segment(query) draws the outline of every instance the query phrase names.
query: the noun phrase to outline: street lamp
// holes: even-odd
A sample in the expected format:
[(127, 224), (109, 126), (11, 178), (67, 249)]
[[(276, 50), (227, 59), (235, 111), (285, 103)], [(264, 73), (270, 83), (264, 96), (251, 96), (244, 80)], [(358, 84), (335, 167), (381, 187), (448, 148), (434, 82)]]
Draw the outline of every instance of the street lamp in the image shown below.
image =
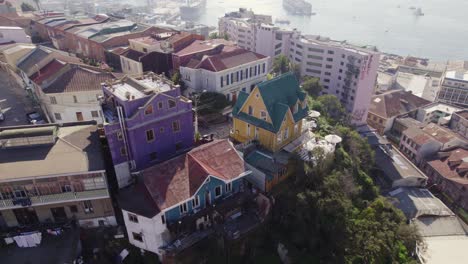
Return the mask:
[(203, 92), (197, 93), (192, 93), (192, 99), (194, 100), (195, 106), (194, 108), (195, 112), (194, 129), (195, 127), (195, 135), (199, 134), (198, 125), (198, 106), (201, 95), (207, 91), (205, 90), (201, 91)]

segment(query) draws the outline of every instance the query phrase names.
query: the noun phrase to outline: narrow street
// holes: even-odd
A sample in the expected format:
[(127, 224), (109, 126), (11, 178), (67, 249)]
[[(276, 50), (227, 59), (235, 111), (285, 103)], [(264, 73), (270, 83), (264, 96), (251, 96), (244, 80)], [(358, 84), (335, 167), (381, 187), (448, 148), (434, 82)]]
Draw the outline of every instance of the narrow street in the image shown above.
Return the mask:
[(0, 70), (0, 108), (5, 116), (5, 120), (0, 122), (0, 126), (11, 126), (24, 125), (28, 124), (26, 117), (26, 113), (30, 112), (34, 110), (32, 103), (25, 90), (17, 84), (13, 78), (9, 76), (6, 72)]

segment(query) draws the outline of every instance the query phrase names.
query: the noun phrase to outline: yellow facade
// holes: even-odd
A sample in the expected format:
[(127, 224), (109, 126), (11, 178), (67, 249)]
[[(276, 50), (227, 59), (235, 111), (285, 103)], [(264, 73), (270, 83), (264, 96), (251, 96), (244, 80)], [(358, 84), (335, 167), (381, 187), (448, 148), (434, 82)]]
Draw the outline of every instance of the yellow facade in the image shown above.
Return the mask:
[[(302, 119), (295, 124), (292, 113), (290, 108), (286, 114), (280, 129), (277, 133), (274, 133), (234, 117), (232, 136), (235, 140), (242, 143), (257, 139), (263, 147), (271, 151), (276, 152), (286, 145), (290, 143), (301, 135), (302, 127)], [(251, 93), (242, 107), (240, 111), (255, 117), (266, 121), (271, 124), (272, 122), (264, 103), (261, 95), (257, 87), (251, 92)]]

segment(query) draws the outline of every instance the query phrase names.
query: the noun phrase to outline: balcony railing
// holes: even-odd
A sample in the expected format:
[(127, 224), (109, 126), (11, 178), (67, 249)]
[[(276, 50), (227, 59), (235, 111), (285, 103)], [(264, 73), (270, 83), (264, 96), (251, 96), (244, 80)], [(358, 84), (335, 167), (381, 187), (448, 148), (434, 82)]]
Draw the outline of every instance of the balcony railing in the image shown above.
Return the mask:
[(19, 208), (25, 206), (34, 206), (75, 201), (89, 200), (109, 197), (109, 193), (107, 189), (100, 189), (96, 190), (92, 190), (80, 192), (69, 192), (47, 195), (36, 196), (32, 196), (27, 198), (19, 198), (0, 200), (0, 209), (8, 209)]

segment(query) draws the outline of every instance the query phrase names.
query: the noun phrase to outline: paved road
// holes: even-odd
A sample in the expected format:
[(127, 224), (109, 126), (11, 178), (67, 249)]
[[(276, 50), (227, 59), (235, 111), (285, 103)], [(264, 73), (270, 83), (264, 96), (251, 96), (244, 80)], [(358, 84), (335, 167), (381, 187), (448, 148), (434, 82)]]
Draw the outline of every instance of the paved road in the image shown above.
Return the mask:
[(34, 110), (32, 103), (25, 90), (16, 83), (14, 79), (9, 76), (6, 72), (0, 70), (0, 107), (5, 115), (5, 121), (0, 122), (0, 126), (9, 126), (24, 125), (28, 124), (26, 117), (26, 113)]

